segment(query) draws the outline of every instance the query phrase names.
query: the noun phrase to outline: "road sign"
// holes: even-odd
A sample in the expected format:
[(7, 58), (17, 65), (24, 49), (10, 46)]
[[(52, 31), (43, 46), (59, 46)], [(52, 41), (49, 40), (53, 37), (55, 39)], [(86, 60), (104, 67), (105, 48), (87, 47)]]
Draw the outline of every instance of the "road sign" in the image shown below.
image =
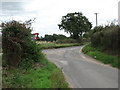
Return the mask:
[(39, 33), (33, 33), (35, 34), (31, 34), (33, 35), (32, 40), (34, 40), (32, 41), (37, 40)]

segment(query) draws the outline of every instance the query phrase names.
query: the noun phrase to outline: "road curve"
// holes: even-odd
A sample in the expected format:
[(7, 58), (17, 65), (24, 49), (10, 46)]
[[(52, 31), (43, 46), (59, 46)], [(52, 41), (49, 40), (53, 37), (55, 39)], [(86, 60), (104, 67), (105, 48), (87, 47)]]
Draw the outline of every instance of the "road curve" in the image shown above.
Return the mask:
[(43, 50), (43, 51), (46, 55), (46, 56), (51, 62), (55, 63), (58, 67), (63, 68), (63, 71), (67, 80), (73, 88), (118, 88), (118, 70), (109, 66), (110, 65), (105, 65), (86, 55), (81, 52), (81, 50), (82, 46), (78, 46), (76, 47), (72, 47), (56, 49)]

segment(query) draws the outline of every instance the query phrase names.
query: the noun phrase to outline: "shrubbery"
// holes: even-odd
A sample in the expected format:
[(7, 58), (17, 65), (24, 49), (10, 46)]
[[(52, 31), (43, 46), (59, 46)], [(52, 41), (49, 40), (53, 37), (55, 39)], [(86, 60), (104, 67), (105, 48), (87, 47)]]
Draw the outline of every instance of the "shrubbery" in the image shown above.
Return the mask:
[(10, 66), (11, 66), (15, 67), (19, 65), (20, 65), (23, 61), (25, 65), (29, 65), (25, 63), (30, 63), (29, 67), (34, 62), (35, 62), (39, 61), (40, 55), (41, 57), (41, 52), (38, 45), (33, 41), (31, 39), (31, 21), (25, 22), (26, 23), (22, 23), (15, 21), (9, 21), (11, 22), (3, 23), (2, 24), (2, 40), (3, 56), (3, 63), (4, 61)]
[(70, 43), (77, 43), (77, 40), (70, 38), (66, 38), (68, 39), (60, 39), (55, 42), (61, 44)]
[(98, 26), (94, 27), (94, 28), (92, 32), (93, 33), (98, 32), (103, 30), (105, 28), (102, 26)]
[(100, 31), (93, 34), (91, 38), (91, 42), (92, 46), (97, 47), (103, 47), (103, 50), (105, 51), (108, 50), (106, 51), (111, 51), (117, 54), (118, 54), (119, 49), (120, 50), (119, 46), (120, 40), (120, 27), (118, 26), (107, 26), (103, 28), (104, 29)]

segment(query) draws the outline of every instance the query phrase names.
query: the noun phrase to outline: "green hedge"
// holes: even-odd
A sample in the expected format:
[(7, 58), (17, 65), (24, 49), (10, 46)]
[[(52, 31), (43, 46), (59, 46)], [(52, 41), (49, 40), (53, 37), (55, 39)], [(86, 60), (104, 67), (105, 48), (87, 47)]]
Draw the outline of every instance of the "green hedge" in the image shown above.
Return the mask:
[(11, 22), (3, 23), (2, 24), (2, 43), (3, 55), (3, 59), (7, 64), (8, 65), (14, 67), (19, 66), (22, 62), (27, 63), (24, 65), (29, 65), (30, 67), (32, 63), (38, 61), (39, 61), (40, 56), (42, 56), (39, 46), (33, 41), (31, 39), (32, 34), (31, 33), (31, 21), (25, 22), (26, 23), (22, 23), (15, 21), (9, 21)]
[(77, 40), (70, 38), (66, 39), (60, 39), (55, 42), (59, 44), (72, 43), (77, 43)]
[(107, 27), (103, 27), (105, 28), (101, 31), (94, 33), (91, 38), (91, 43), (93, 47), (103, 47), (103, 50), (107, 50), (109, 52), (114, 52), (115, 54), (119, 54), (118, 57), (119, 55), (120, 57), (120, 53), (117, 51), (120, 51), (119, 45), (120, 41), (120, 27), (118, 26), (105, 26)]

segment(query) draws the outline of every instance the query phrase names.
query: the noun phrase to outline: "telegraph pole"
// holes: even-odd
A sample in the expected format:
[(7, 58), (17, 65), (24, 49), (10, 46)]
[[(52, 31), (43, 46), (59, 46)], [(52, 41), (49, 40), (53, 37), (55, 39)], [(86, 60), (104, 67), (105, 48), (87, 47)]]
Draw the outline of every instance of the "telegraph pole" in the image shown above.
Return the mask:
[(118, 24), (120, 27), (120, 0), (118, 3)]
[(97, 27), (98, 23), (97, 17), (98, 13), (94, 13), (96, 16), (96, 25)]

